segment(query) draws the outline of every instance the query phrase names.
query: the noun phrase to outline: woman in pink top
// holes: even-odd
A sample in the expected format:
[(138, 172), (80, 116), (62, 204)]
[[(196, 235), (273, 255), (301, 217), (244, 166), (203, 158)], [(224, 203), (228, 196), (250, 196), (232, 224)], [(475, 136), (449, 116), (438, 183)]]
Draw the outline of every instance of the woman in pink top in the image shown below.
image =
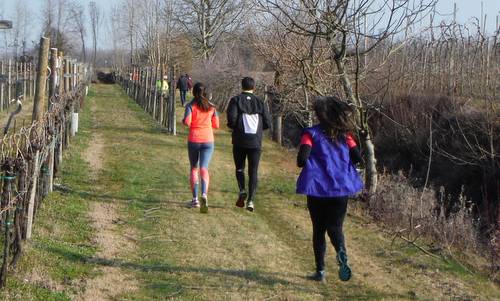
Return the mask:
[[(208, 168), (214, 149), (214, 140), (213, 129), (219, 128), (219, 119), (218, 114), (214, 105), (210, 103), (207, 97), (206, 88), (202, 83), (196, 83), (193, 88), (193, 99), (190, 103), (186, 105), (183, 123), (189, 127), (188, 146), (188, 153), (191, 167), (190, 180), (193, 197), (191, 204), (192, 209), (200, 207), (200, 212), (204, 213), (208, 213), (208, 204), (207, 197), (209, 182), (209, 177)], [(201, 208), (198, 199), (198, 187), (199, 183), (198, 170), (201, 177)]]

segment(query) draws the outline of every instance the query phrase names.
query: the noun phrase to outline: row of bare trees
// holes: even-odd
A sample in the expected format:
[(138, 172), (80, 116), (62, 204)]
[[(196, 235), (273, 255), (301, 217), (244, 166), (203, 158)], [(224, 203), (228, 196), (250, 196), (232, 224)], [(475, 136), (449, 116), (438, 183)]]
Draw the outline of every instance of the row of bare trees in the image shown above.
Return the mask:
[(91, 1), (87, 7), (78, 1), (74, 0), (44, 0), (42, 4), (42, 10), (38, 13), (29, 2), (25, 0), (20, 0), (16, 2), (14, 14), (12, 16), (13, 22), (13, 26), (12, 30), (3, 32), (4, 36), (4, 51), (3, 56), (17, 58), (31, 55), (33, 50), (37, 45), (29, 45), (33, 28), (37, 28), (37, 18), (41, 18), (41, 32), (36, 32), (51, 39), (51, 47), (57, 48), (64, 53), (79, 56), (81, 55), (82, 61), (87, 61), (87, 50), (88, 44), (87, 40), (90, 35), (92, 42), (92, 61), (95, 65), (100, 32), (103, 22), (104, 13), (96, 1)]

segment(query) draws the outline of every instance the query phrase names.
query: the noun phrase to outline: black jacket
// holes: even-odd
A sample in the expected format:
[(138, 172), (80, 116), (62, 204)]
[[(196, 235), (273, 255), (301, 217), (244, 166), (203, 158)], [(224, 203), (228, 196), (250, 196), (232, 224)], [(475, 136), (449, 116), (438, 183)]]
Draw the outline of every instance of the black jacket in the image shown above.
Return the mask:
[[(232, 143), (237, 146), (247, 148), (261, 148), (262, 144), (263, 131), (271, 127), (271, 121), (267, 107), (260, 98), (251, 93), (243, 92), (243, 93), (232, 98), (229, 103), (227, 110), (227, 126), (232, 129)], [(245, 129), (245, 120), (249, 115), (258, 116), (258, 121), (255, 133), (249, 133)]]
[(187, 91), (189, 90), (189, 86), (188, 81), (189, 81), (188, 77), (185, 76), (181, 76), (178, 80), (177, 85), (177, 89), (178, 89), (182, 91)]

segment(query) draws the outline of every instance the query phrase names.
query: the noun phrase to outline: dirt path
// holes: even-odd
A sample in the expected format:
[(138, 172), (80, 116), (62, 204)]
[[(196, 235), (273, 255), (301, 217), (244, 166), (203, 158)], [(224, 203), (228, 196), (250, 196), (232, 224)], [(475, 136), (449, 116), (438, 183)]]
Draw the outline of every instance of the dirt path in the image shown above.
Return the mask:
[[(134, 291), (137, 287), (137, 282), (130, 273), (117, 266), (120, 261), (120, 256), (127, 252), (132, 251), (135, 247), (134, 243), (119, 232), (126, 231), (128, 238), (136, 236), (131, 229), (120, 229), (120, 214), (121, 206), (114, 200), (103, 200), (101, 201), (95, 201), (90, 204), (90, 211), (89, 215), (95, 232), (95, 242), (98, 246), (99, 250), (95, 257), (91, 261), (101, 266), (99, 269), (100, 275), (96, 277), (86, 281), (84, 293), (76, 298), (78, 300), (90, 301), (101, 300), (112, 300), (117, 296), (124, 293)], [(105, 142), (102, 136), (97, 131), (94, 135), (89, 147), (84, 155), (85, 159), (90, 165), (93, 181), (98, 185), (100, 173), (103, 167)], [(92, 103), (92, 112), (95, 113), (95, 103)]]

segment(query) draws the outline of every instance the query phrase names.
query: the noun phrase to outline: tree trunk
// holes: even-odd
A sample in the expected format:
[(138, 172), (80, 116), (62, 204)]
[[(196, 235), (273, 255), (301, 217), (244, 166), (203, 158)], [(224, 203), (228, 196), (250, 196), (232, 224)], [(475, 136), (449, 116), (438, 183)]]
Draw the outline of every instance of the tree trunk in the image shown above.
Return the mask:
[(352, 86), (345, 69), (344, 58), (340, 57), (341, 58), (335, 58), (335, 62), (338, 69), (339, 77), (345, 93), (350, 103), (352, 103), (357, 106), (356, 117), (356, 121), (360, 129), (360, 141), (362, 145), (365, 162), (365, 181), (366, 189), (370, 196), (376, 192), (378, 181), (378, 173), (376, 169), (375, 145), (372, 143), (370, 129), (366, 117), (366, 113), (360, 100), (356, 98), (353, 92)]

